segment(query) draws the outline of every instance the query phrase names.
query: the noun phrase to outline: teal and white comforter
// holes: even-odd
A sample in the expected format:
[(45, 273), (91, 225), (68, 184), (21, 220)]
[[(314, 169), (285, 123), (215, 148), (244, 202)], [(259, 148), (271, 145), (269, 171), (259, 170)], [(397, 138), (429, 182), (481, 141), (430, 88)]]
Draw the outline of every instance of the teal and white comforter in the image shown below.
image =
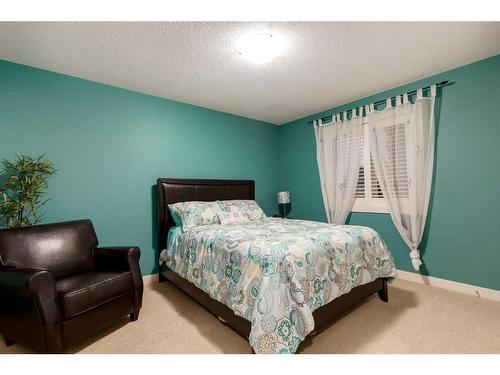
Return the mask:
[(179, 230), (170, 238), (168, 248), (160, 255), (160, 268), (167, 266), (178, 274), (233, 310), (236, 314), (250, 320), (252, 327), (249, 340), (256, 353), (294, 353), (300, 343), (314, 328), (313, 311), (359, 285), (366, 284), (380, 277), (394, 278), (397, 274), (393, 259), (384, 242), (373, 229), (359, 226), (335, 225), (309, 221), (268, 218), (243, 224), (215, 224), (196, 227), (183, 232)]

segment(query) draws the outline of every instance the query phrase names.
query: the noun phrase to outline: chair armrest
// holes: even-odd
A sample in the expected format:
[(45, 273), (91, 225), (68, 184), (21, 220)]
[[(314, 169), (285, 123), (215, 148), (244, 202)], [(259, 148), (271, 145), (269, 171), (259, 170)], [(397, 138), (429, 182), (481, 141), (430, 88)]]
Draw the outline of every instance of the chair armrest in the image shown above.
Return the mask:
[(13, 267), (6, 267), (4, 268), (0, 268), (0, 287), (5, 287), (22, 291), (32, 295), (39, 293), (44, 289), (55, 289), (55, 282), (53, 276), (49, 271), (41, 269), (20, 269)]
[(140, 251), (139, 247), (121, 246), (117, 246), (115, 247), (102, 247), (96, 248), (94, 253), (95, 267), (98, 270), (103, 270), (112, 271), (110, 270), (128, 271), (133, 269), (139, 265)]
[(94, 256), (96, 269), (106, 271), (130, 271), (132, 275), (134, 286), (134, 294), (135, 306), (134, 311), (138, 312), (142, 305), (143, 285), (142, 275), (139, 264), (140, 250), (138, 247), (100, 247), (95, 249)]
[(57, 297), (55, 280), (51, 272), (41, 269), (20, 269), (13, 267), (2, 267), (0, 270), (0, 293), (4, 307), (1, 309), (0, 314), (23, 316), (27, 314), (28, 320), (35, 321), (42, 324), (44, 335), (43, 341), (45, 351), (52, 352), (58, 352), (62, 351), (61, 330), (62, 317)]

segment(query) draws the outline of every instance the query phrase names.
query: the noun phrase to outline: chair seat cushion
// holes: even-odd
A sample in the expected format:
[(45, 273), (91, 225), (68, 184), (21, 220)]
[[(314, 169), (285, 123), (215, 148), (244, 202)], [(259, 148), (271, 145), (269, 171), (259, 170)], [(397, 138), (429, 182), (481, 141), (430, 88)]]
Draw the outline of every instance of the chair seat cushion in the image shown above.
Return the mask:
[(60, 279), (56, 283), (56, 289), (61, 307), (63, 318), (68, 319), (98, 306), (122, 296), (133, 291), (134, 286), (131, 272), (88, 272)]

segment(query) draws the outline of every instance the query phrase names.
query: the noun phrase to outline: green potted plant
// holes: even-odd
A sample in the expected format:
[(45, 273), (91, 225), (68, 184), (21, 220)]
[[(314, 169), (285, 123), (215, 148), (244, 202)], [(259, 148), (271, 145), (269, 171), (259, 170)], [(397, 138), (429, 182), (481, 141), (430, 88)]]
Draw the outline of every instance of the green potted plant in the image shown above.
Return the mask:
[(3, 172), (0, 176), (0, 225), (12, 228), (16, 227), (31, 226), (39, 223), (43, 216), (37, 211), (50, 199), (42, 200), (45, 189), (48, 187), (47, 178), (56, 173), (51, 160), (44, 159), (45, 154), (37, 158), (33, 158), (25, 155), (16, 155), (16, 160), (12, 161), (4, 160), (1, 163), (3, 168)]

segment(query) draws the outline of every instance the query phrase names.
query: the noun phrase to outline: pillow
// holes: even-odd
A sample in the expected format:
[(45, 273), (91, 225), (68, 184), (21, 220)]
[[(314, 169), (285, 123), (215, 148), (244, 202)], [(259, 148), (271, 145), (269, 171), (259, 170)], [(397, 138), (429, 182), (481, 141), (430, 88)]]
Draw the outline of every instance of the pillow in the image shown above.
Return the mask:
[(226, 200), (222, 201), (218, 201), (221, 210), (225, 212), (237, 212), (247, 216), (249, 220), (253, 221), (261, 219), (266, 217), (263, 211), (254, 200)]
[(248, 223), (250, 222), (249, 218), (245, 215), (241, 213), (237, 212), (219, 212), (218, 215), (219, 220), (221, 224), (235, 224)]
[(182, 221), (178, 211), (173, 207), (173, 204), (169, 204), (168, 207), (169, 210), (171, 214), (173, 220), (176, 226), (180, 226), (182, 225)]
[(220, 223), (217, 213), (221, 211), (217, 203), (218, 202), (210, 202), (191, 201), (187, 202), (180, 202), (169, 205), (169, 209), (177, 214), (181, 222), (183, 231), (199, 226)]

